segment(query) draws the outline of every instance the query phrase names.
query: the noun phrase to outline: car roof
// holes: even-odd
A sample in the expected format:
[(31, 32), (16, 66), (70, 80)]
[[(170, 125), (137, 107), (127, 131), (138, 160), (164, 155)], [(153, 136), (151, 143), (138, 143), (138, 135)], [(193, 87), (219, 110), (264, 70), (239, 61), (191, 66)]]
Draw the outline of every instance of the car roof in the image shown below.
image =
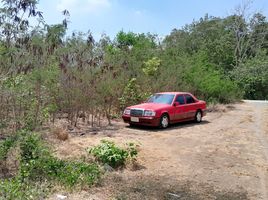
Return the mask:
[(181, 94), (191, 94), (187, 92), (159, 92), (155, 94), (172, 94), (176, 95)]

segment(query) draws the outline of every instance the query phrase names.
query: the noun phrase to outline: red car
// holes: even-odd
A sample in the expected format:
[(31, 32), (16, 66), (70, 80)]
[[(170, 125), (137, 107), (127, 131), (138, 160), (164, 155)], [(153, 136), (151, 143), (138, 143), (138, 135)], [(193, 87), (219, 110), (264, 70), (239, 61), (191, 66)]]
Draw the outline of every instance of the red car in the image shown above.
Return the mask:
[(201, 122), (203, 117), (206, 113), (206, 102), (198, 99), (189, 93), (183, 92), (165, 92), (161, 93), (157, 93), (150, 97), (147, 102), (140, 104), (128, 107), (125, 109), (122, 117), (125, 123), (129, 123), (131, 125), (136, 125), (157, 126), (163, 128), (165, 128), (174, 123), (183, 121), (194, 120), (197, 122)]

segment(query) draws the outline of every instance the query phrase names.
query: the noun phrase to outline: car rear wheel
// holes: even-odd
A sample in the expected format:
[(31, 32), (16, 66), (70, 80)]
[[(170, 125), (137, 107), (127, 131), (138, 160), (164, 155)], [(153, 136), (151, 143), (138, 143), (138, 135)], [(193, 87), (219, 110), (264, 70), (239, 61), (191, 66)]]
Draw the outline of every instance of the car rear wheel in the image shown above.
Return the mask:
[(202, 113), (199, 109), (196, 113), (195, 117), (195, 121), (198, 123), (200, 123), (202, 120)]
[(167, 128), (169, 125), (169, 116), (167, 114), (163, 114), (160, 119), (160, 128)]

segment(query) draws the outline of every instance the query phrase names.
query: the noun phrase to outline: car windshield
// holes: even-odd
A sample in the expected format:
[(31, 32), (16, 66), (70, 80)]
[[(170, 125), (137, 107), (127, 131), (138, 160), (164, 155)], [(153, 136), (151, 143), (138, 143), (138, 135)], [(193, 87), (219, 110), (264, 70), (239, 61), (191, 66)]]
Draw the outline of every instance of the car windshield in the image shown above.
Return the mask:
[(155, 95), (151, 96), (147, 102), (150, 103), (155, 103), (168, 104), (172, 104), (172, 102), (174, 98), (175, 95), (169, 94), (153, 94)]

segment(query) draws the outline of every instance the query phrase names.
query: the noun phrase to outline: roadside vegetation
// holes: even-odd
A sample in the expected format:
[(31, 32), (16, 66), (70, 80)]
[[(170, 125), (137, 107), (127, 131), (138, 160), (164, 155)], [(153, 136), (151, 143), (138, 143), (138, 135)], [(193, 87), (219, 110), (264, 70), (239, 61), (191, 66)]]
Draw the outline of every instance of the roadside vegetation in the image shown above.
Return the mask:
[(39, 199), (46, 196), (52, 187), (58, 185), (68, 189), (75, 188), (85, 188), (90, 186), (98, 180), (101, 172), (97, 164), (93, 163), (87, 163), (80, 161), (69, 161), (61, 160), (53, 156), (50, 149), (41, 138), (39, 134), (28, 132), (30, 131), (21, 131), (13, 135), (0, 142), (0, 164), (2, 172), (1, 171), (0, 192), (0, 199)]
[[(246, 15), (246, 6), (238, 8), (233, 14), (225, 17), (216, 17), (207, 15), (179, 29), (173, 29), (169, 35), (162, 39), (158, 35), (149, 33), (138, 33), (119, 31), (114, 40), (103, 34), (100, 40), (96, 41), (90, 32), (86, 33), (75, 32), (71, 35), (66, 35), (70, 18), (69, 11), (63, 10), (63, 22), (59, 24), (47, 25), (39, 10), (37, 0), (2, 0), (0, 11), (0, 151), (1, 170), (0, 191), (0, 199), (33, 199), (48, 189), (52, 183), (59, 184), (68, 187), (91, 185), (97, 180), (100, 174), (98, 166), (94, 163), (67, 161), (61, 160), (53, 156), (38, 132), (41, 128), (48, 124), (52, 124), (60, 118), (66, 118), (70, 126), (75, 127), (80, 119), (91, 126), (101, 126), (102, 119), (106, 118), (110, 126), (113, 118), (119, 117), (125, 107), (144, 100), (154, 92), (169, 91), (188, 91), (200, 98), (212, 103), (230, 103), (244, 98), (251, 99), (268, 99), (268, 22), (266, 16), (260, 13), (256, 13), (250, 16)], [(113, 143), (105, 141), (100, 145), (90, 150), (97, 160), (115, 167), (123, 165), (128, 158), (135, 158), (136, 152), (134, 146), (129, 145), (127, 149), (117, 148)], [(13, 164), (15, 170), (10, 172), (7, 168), (6, 161), (11, 156), (17, 156)], [(104, 147), (107, 151), (103, 152)]]
[(92, 154), (96, 159), (104, 164), (107, 164), (114, 168), (116, 168), (121, 167), (125, 165), (127, 160), (131, 161), (135, 161), (136, 157), (138, 153), (136, 146), (134, 143), (128, 143), (126, 144), (126, 148), (121, 148), (116, 146), (113, 142), (105, 140), (100, 141), (102, 143), (95, 147), (93, 147), (88, 150), (90, 154)]

